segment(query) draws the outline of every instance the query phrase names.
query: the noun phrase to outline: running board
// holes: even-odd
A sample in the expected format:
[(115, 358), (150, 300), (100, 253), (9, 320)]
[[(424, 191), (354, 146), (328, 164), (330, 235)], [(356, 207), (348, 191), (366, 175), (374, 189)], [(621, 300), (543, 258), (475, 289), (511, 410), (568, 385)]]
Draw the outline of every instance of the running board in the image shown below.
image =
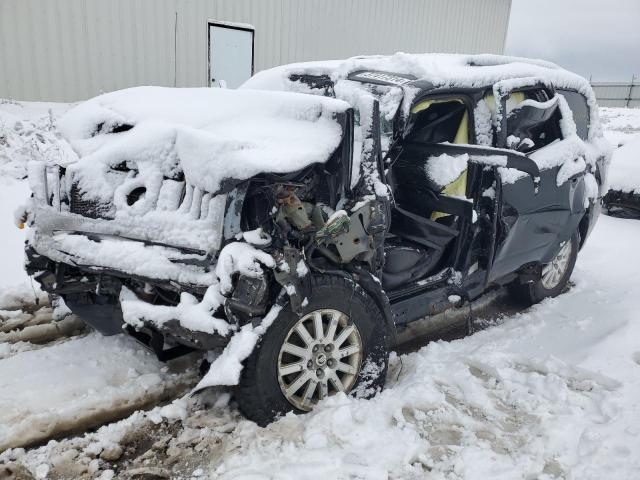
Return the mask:
[(414, 321), (402, 325), (398, 325), (397, 344), (403, 344), (422, 337), (428, 336), (440, 331), (469, 322), (473, 316), (473, 312), (484, 309), (493, 304), (503, 299), (508, 295), (505, 288), (499, 288), (488, 292), (471, 302), (467, 302), (460, 306), (453, 306), (433, 315), (428, 315)]

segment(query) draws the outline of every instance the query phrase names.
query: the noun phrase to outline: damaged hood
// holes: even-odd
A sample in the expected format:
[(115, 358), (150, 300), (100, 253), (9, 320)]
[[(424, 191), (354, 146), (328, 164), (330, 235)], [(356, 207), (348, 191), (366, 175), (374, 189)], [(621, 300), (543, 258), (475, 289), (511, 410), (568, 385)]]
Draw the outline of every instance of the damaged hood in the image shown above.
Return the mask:
[[(105, 94), (78, 105), (61, 118), (58, 127), (67, 143), (68, 154), (59, 158), (54, 165), (31, 161), (29, 179), (34, 195), (36, 233), (31, 241), (52, 256), (55, 249), (65, 253), (80, 242), (75, 237), (69, 246), (64, 233), (100, 235), (104, 242), (107, 237), (121, 237), (211, 254), (220, 249), (228, 193), (237, 184), (258, 174), (295, 172), (316, 163), (326, 163), (341, 143), (347, 103), (333, 99), (287, 92), (242, 91), (204, 88), (186, 89), (151, 87), (139, 87)], [(60, 246), (50, 245), (56, 238)]]
[(138, 87), (105, 94), (83, 103), (68, 112), (59, 122), (59, 130), (78, 156), (71, 169), (82, 182), (81, 190), (97, 199), (107, 200), (113, 193), (104, 175), (108, 169), (126, 162), (127, 168), (149, 176), (175, 177), (177, 173), (183, 174), (187, 183), (215, 195), (228, 180), (242, 181), (260, 173), (285, 173), (297, 171), (314, 163), (325, 163), (342, 140), (342, 130), (338, 116), (349, 108), (347, 103), (337, 100), (285, 92), (242, 91), (210, 88), (184, 88)]

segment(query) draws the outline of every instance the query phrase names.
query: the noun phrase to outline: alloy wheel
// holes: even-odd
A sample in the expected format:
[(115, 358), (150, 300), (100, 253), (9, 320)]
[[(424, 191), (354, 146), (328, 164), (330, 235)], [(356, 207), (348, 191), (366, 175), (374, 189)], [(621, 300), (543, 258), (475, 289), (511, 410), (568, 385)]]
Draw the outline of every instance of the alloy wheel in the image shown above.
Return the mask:
[(558, 286), (563, 277), (566, 272), (570, 262), (572, 251), (572, 245), (571, 241), (566, 241), (558, 253), (550, 263), (545, 265), (542, 270), (542, 284), (545, 289), (551, 290)]
[(340, 392), (349, 393), (355, 384), (361, 366), (363, 355), (363, 346), (359, 330), (355, 324), (350, 322), (348, 314), (332, 309), (318, 309), (303, 316), (289, 331), (280, 350), (277, 368), (278, 379), (282, 392), (287, 400), (299, 410), (308, 411), (319, 401), (327, 396)]

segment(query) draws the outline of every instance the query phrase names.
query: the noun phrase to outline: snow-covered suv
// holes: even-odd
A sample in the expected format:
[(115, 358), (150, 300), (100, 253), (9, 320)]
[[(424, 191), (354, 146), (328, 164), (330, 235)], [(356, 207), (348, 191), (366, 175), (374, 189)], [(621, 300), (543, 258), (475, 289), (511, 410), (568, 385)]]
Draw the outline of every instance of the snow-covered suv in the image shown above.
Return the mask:
[(165, 360), (196, 349), (213, 351), (210, 368), (196, 389), (217, 385), (235, 385), (240, 410), (261, 425), (289, 410), (307, 411), (325, 397), (341, 392), (369, 397), (381, 389), (396, 336), (437, 313), (470, 302), (490, 290), (506, 285), (520, 298), (531, 303), (560, 293), (566, 286), (578, 254), (598, 216), (609, 152), (600, 130), (593, 93), (586, 80), (545, 62), (493, 56), (399, 55), (283, 66), (257, 74), (239, 90), (136, 88), (102, 95), (74, 108), (60, 122), (60, 130), (74, 151), (54, 165), (31, 164), (29, 176), (34, 195), (26, 213), (31, 229), (27, 247), (27, 269), (49, 293), (62, 297), (69, 308), (106, 335), (127, 331)]

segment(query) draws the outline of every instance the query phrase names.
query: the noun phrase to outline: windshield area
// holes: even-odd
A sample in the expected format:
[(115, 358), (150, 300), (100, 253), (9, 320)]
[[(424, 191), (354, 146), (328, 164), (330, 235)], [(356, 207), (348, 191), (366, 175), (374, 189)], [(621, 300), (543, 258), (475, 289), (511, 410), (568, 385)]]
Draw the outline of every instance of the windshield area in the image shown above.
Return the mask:
[[(353, 152), (351, 185), (353, 189), (363, 177), (382, 177), (384, 172), (376, 173), (382, 166), (381, 161), (387, 154), (399, 129), (399, 112), (405, 96), (403, 85), (416, 79), (408, 75), (399, 75), (383, 72), (362, 71), (352, 73), (346, 78), (334, 80), (327, 74), (296, 74), (289, 77), (292, 90), (295, 91), (333, 97), (346, 102), (350, 105), (354, 113)], [(381, 159), (376, 153), (377, 131), (380, 136)], [(377, 102), (378, 108), (374, 108)]]
[[(387, 153), (395, 132), (397, 114), (403, 99), (404, 93), (401, 87), (364, 83), (359, 81), (343, 80), (336, 85), (336, 97), (345, 100), (353, 106), (355, 115), (355, 122), (357, 129), (361, 131), (362, 136), (361, 141), (365, 141), (373, 133), (373, 120), (378, 123), (381, 139), (381, 146), (383, 155)], [(376, 119), (372, 118), (375, 100), (379, 102), (379, 111)]]

